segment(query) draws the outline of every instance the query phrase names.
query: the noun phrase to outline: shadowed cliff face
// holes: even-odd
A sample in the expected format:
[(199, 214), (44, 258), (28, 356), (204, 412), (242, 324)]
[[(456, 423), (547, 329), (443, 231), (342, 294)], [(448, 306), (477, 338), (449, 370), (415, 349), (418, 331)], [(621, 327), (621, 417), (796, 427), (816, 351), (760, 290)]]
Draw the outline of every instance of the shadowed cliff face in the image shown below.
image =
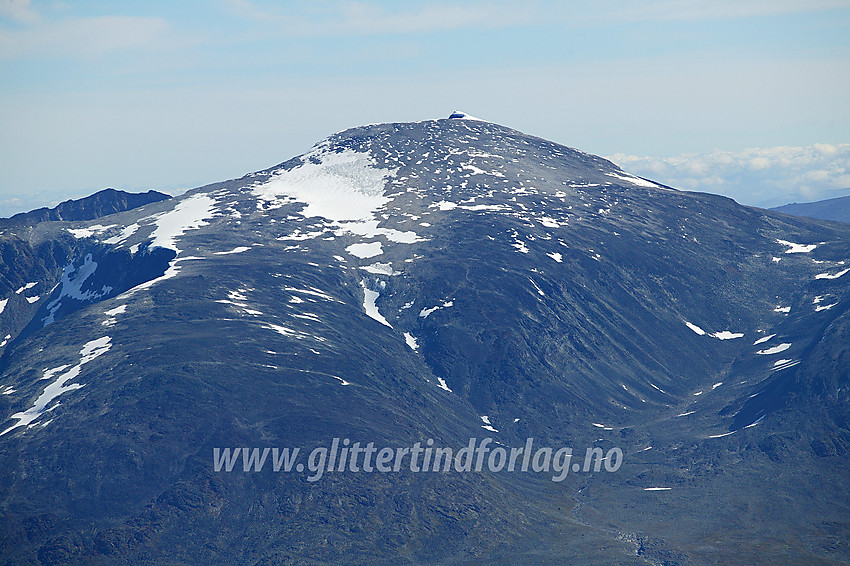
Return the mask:
[[(6, 231), (3, 360), (0, 390), (0, 508), (5, 526), (0, 551), (8, 560), (44, 564), (125, 560), (129, 563), (349, 564), (494, 563), (681, 564), (706, 562), (837, 561), (847, 558), (848, 366), (846, 362), (850, 227), (748, 208), (719, 196), (681, 192), (626, 173), (611, 162), (491, 123), (462, 118), (369, 126), (340, 132), (279, 166), (91, 221), (45, 222)], [(225, 448), (299, 447), (305, 455), (338, 439), (383, 447), (438, 446), (460, 448), (488, 436), (501, 447), (571, 447), (580, 463), (587, 448), (623, 451), (617, 472), (574, 472), (555, 482), (551, 472), (329, 472), (316, 481), (305, 472), (217, 471), (212, 454)]]

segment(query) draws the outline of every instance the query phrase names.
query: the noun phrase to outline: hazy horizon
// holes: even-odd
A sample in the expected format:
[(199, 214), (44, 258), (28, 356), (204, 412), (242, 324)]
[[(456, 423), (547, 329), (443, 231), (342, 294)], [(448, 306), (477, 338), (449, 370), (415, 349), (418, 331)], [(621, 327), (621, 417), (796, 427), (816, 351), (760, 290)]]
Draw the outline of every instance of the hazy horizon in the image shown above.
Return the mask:
[(247, 0), (218, 0), (193, 4), (0, 0), (0, 121), (0, 215), (8, 215), (88, 195), (108, 187), (131, 191), (157, 190), (173, 194), (271, 166), (302, 153), (332, 132), (369, 123), (443, 118), (455, 109), (609, 159), (629, 171), (678, 188), (723, 194), (746, 204), (766, 207), (829, 198), (850, 186), (850, 83), (850, 2), (840, 0), (717, 2), (703, 5), (685, 1), (603, 2), (589, 6), (571, 2), (348, 2), (282, 3)]

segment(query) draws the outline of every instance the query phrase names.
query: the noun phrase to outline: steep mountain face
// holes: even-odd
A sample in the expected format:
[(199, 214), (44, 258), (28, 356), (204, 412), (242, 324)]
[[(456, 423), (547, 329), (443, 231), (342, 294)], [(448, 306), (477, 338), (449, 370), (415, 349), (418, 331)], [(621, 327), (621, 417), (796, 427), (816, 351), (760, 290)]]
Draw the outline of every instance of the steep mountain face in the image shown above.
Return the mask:
[(803, 203), (792, 203), (771, 209), (784, 213), (799, 216), (850, 223), (850, 196), (846, 196), (813, 202)]
[[(8, 563), (422, 564), (521, 563), (648, 564), (731, 563), (841, 563), (850, 559), (848, 367), (850, 227), (743, 207), (724, 197), (677, 191), (628, 174), (607, 160), (457, 113), (453, 119), (366, 126), (332, 135), (304, 155), (262, 171), (90, 222), (44, 222), (25, 232), (31, 250), (53, 250), (50, 261), (15, 260), (15, 284), (6, 291), (0, 319), (5, 335), (0, 382), (0, 553)], [(459, 449), (487, 436), (502, 447), (571, 447), (578, 463), (593, 446), (622, 464), (597, 471), (575, 468), (558, 482), (550, 472), (469, 471), (325, 471), (243, 471), (243, 457), (230, 473), (215, 464), (224, 449), (300, 448), (304, 454), (345, 440), (384, 447), (436, 446)]]

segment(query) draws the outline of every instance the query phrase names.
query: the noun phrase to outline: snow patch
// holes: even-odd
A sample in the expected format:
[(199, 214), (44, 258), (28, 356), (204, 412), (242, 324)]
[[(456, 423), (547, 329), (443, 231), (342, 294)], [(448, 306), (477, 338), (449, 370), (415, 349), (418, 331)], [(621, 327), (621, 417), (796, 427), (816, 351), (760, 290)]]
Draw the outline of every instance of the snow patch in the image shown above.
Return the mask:
[(709, 335), (720, 340), (727, 340), (739, 338), (743, 337), (745, 335), (742, 333), (734, 333), (728, 330), (714, 333)]
[(786, 254), (795, 253), (807, 253), (811, 251), (817, 247), (817, 244), (812, 244), (808, 245), (795, 243), (788, 241), (777, 239), (776, 242), (780, 244), (789, 248), (785, 252)]
[(447, 308), (453, 306), (453, 301), (446, 301), (441, 305), (430, 308), (424, 308), (419, 312), (419, 317), (423, 318), (427, 318), (430, 314), (438, 310), (443, 308)]
[(417, 242), (426, 241), (426, 239), (420, 237), (416, 232), (410, 231), (402, 231), (389, 228), (380, 228), (378, 225), (380, 221), (374, 219), (372, 220), (349, 223), (344, 225), (344, 230), (354, 234), (369, 238), (373, 238), (379, 236), (384, 236), (387, 240), (398, 243), (412, 244)]
[(302, 293), (314, 296), (328, 300), (338, 302), (342, 302), (314, 287), (312, 287), (305, 289), (301, 289), (289, 286), (285, 286), (283, 290), (294, 292)]
[(502, 211), (507, 211), (512, 210), (508, 207), (503, 205), (494, 205), (479, 204), (475, 205), (460, 205), (456, 207), (460, 209), (476, 212), (485, 211), (499, 212)]
[(790, 343), (783, 343), (778, 345), (771, 348), (766, 349), (757, 351), (756, 354), (763, 355), (770, 355), (780, 353), (789, 349), (793, 345)]
[(415, 337), (409, 333), (405, 332), (403, 334), (406, 343), (412, 350), (416, 351), (418, 348), (418, 343)]
[(472, 172), (472, 174), (479, 174), (485, 175), (489, 174), (485, 171), (473, 165), (469, 164), (464, 164), (460, 166), (462, 170), (468, 170)]
[(374, 257), (383, 254), (382, 246), (380, 242), (370, 242), (368, 243), (362, 243), (352, 244), (345, 248), (350, 254), (362, 259)]
[(556, 220), (545, 216), (537, 219), (544, 227), (553, 228), (558, 228), (562, 225)]
[(139, 291), (147, 289), (160, 282), (174, 277), (178, 275), (182, 266), (178, 265), (180, 262), (192, 260), (202, 260), (207, 259), (202, 257), (187, 256), (185, 257), (177, 257), (170, 261), (169, 266), (163, 275), (159, 277), (143, 283), (131, 289), (128, 293), (131, 295)]
[(117, 235), (104, 240), (104, 243), (111, 245), (115, 245), (123, 243), (133, 235), (141, 226), (137, 223), (133, 223), (123, 228), (121, 232)]
[[(98, 339), (87, 342), (80, 351), (80, 361), (68, 370), (63, 373), (47, 386), (31, 407), (25, 411), (13, 414), (10, 418), (17, 419), (18, 422), (1, 433), (2, 436), (15, 429), (22, 426), (30, 427), (41, 415), (54, 409), (60, 404), (58, 403), (47, 409), (49, 403), (64, 393), (81, 388), (83, 384), (75, 383), (65, 384), (80, 375), (83, 366), (107, 352), (111, 346), (111, 337), (105, 336)], [(54, 374), (68, 366), (62, 366), (54, 369), (51, 373), (45, 372), (46, 377), (52, 378)]]
[(272, 330), (284, 336), (295, 338), (301, 340), (312, 338), (319, 341), (324, 341), (324, 337), (314, 336), (306, 333), (291, 329), (285, 326), (272, 323), (262, 323), (261, 326), (267, 329)]
[(499, 430), (495, 429), (489, 419), (489, 416), (485, 415), (481, 416), (480, 417), (483, 423), (485, 424), (481, 426), (486, 430), (493, 432), (499, 432)]
[(124, 314), (128, 305), (124, 304), (111, 309), (104, 311), (104, 314), (108, 316), (115, 316), (119, 314)]
[(659, 186), (655, 183), (651, 182), (627, 173), (620, 174), (613, 172), (608, 172), (610, 173), (605, 173), (607, 176), (619, 179), (641, 187), (656, 188)]
[(215, 200), (204, 194), (196, 194), (179, 202), (174, 209), (158, 216), (155, 222), (156, 228), (151, 235), (151, 248), (159, 247), (173, 250), (179, 254), (180, 251), (176, 244), (176, 239), (187, 231), (197, 229), (208, 224), (207, 220), (213, 217)]
[(310, 232), (302, 233), (300, 229), (297, 229), (290, 234), (278, 237), (277, 239), (281, 241), (302, 241), (314, 239), (324, 234), (326, 230), (321, 230)]
[(224, 251), (214, 252), (214, 255), (226, 255), (242, 253), (251, 249), (251, 247), (239, 246), (229, 251)]
[(432, 204), (428, 207), (432, 208), (435, 207), (442, 211), (447, 211), (455, 209), (458, 205), (453, 202), (443, 200)]
[(529, 278), (529, 280), (532, 284), (540, 296), (545, 296), (545, 294), (540, 288), (534, 281), (533, 279)]
[(781, 360), (782, 363), (775, 363), (771, 370), (772, 371), (778, 371), (790, 368), (797, 365), (801, 363), (800, 360)]
[(126, 304), (104, 311), (104, 313), (107, 317), (102, 323), (103, 326), (111, 327), (116, 324), (117, 321), (115, 317), (120, 314), (125, 313), (127, 305)]
[(367, 316), (391, 328), (392, 326), (379, 312), (376, 304), (379, 294), (377, 291), (373, 291), (367, 288), (365, 279), (361, 283), (364, 293), (364, 299), (363, 306)]
[(699, 335), (705, 335), (706, 333), (704, 330), (688, 321), (684, 321), (685, 325), (689, 328), (695, 333)]
[(391, 276), (398, 275), (402, 272), (394, 271), (391, 263), (383, 263), (377, 262), (370, 265), (359, 268), (370, 273), (380, 275), (384, 275)]
[(817, 279), (824, 279), (831, 280), (836, 279), (844, 275), (850, 271), (850, 267), (835, 274), (824, 273), (818, 274), (814, 277)]
[(709, 435), (708, 438), (719, 438), (723, 437), (728, 436), (738, 431), (733, 431), (729, 432), (715, 435)]
[(15, 291), (16, 294), (21, 294), (26, 290), (30, 289), (38, 284), (38, 282), (29, 282)]
[(370, 152), (358, 152), (348, 149), (338, 152), (327, 152), (320, 146), (302, 158), (302, 164), (288, 171), (280, 172), (268, 181), (254, 188), (252, 192), (258, 199), (258, 206), (265, 210), (281, 207), (288, 202), (298, 202), (306, 204), (301, 213), (304, 217), (322, 217), (337, 223), (373, 221), (373, 213), (390, 201), (384, 194), (384, 185), (387, 178), (395, 175), (397, 169), (390, 170), (378, 168)]
[(105, 286), (99, 291), (92, 290), (83, 292), (81, 287), (89, 277), (95, 273), (98, 265), (93, 259), (92, 254), (87, 254), (84, 259), (83, 265), (77, 268), (72, 264), (65, 267), (60, 284), (61, 288), (58, 297), (46, 305), (49, 314), (43, 318), (44, 327), (54, 322), (56, 313), (60, 308), (62, 299), (67, 297), (80, 302), (95, 300), (111, 292), (113, 287)]
[(116, 225), (103, 226), (103, 225), (96, 224), (85, 228), (75, 229), (66, 229), (71, 235), (78, 239), (90, 237), (101, 234), (107, 230), (116, 226)]

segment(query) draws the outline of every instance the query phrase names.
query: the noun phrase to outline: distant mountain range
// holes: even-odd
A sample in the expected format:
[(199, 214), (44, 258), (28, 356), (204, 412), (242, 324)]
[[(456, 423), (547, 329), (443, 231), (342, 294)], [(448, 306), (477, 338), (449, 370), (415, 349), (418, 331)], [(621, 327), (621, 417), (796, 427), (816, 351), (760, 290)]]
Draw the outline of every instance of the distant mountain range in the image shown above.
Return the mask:
[[(515, 565), (847, 564), (850, 552), (850, 226), (747, 207), (721, 196), (677, 191), (630, 174), (608, 160), (456, 112), (451, 119), (363, 126), (331, 135), (300, 156), (258, 172), (133, 207), (136, 197), (65, 206), (80, 213), (39, 212), (0, 229), (0, 564)], [(401, 466), (355, 471), (342, 459), (368, 446), (387, 449)], [(404, 451), (452, 449), (437, 472), (415, 468)], [(463, 447), (490, 442), (477, 471), (466, 471)], [(300, 466), (286, 471), (279, 453), (300, 448)], [(558, 482), (549, 467), (559, 453), (564, 473)]]
[(820, 201), (805, 203), (792, 203), (777, 207), (771, 209), (785, 213), (799, 216), (850, 223), (850, 196), (844, 196)]
[(107, 188), (85, 198), (65, 201), (53, 208), (44, 207), (28, 212), (16, 214), (9, 218), (0, 218), (0, 229), (16, 226), (33, 225), (39, 222), (52, 221), (79, 221), (90, 220), (139, 207), (154, 202), (171, 198), (170, 195), (151, 190), (144, 193), (131, 193), (111, 188)]

